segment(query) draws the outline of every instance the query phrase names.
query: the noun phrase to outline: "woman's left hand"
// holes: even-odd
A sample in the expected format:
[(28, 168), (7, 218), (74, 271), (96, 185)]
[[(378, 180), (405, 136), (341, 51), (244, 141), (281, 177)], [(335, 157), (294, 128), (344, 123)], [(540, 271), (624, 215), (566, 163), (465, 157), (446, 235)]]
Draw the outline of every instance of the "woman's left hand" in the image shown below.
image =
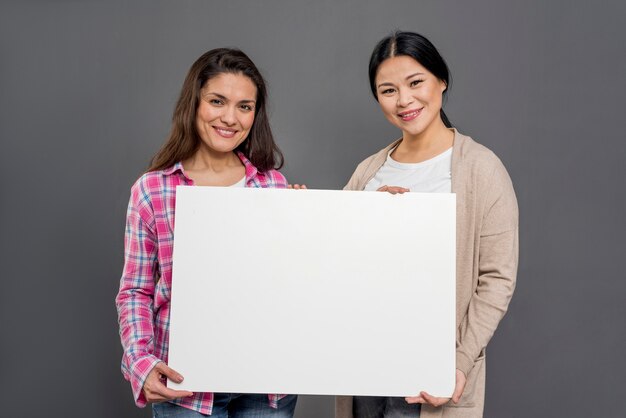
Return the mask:
[(429, 404), (435, 407), (441, 406), (452, 400), (455, 404), (459, 402), (464, 390), (466, 382), (466, 377), (464, 373), (460, 370), (456, 368), (456, 383), (452, 398), (438, 397), (434, 397), (430, 395), (426, 392), (422, 391), (419, 396), (405, 398), (406, 402), (410, 404), (418, 403), (423, 404)]

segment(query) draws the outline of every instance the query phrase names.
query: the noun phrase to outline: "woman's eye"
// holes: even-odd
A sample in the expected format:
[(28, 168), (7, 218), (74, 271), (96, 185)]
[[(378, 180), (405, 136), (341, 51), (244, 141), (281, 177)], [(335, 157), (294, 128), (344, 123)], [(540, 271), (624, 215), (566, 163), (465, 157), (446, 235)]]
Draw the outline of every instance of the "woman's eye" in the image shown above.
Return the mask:
[(214, 105), (215, 105), (219, 106), (224, 104), (222, 100), (216, 99), (212, 99), (208, 102), (210, 103)]
[(388, 89), (386, 89), (381, 92), (381, 93), (385, 95), (390, 94), (394, 92), (394, 89), (390, 88)]
[(253, 109), (254, 108), (250, 105), (244, 104), (245, 105), (241, 105), (241, 109), (245, 111), (252, 111)]
[(411, 87), (415, 87), (416, 86), (424, 80), (413, 80), (410, 84)]

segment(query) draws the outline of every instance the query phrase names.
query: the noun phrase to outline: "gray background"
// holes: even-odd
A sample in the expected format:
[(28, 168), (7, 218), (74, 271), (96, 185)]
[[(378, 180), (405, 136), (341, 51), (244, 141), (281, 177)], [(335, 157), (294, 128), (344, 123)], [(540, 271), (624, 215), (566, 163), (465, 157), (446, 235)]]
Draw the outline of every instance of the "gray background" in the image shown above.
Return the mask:
[[(486, 417), (623, 417), (626, 367), (626, 283), (624, 274), (626, 193), (625, 178), (626, 147), (623, 123), (626, 64), (626, 7), (624, 1), (389, 1), (180, 1), (107, 1), (3, 2), (0, 7), (0, 191), (1, 317), (0, 384), (3, 417), (146, 417), (150, 412), (133, 406), (130, 387), (119, 374), (120, 348), (114, 304), (122, 263), (122, 239), (129, 188), (167, 135), (172, 109), (187, 69), (201, 53), (218, 46), (238, 46), (248, 53), (265, 75), (270, 86), (272, 126), (288, 161), (284, 171), (290, 180), (317, 188), (340, 189), (358, 162), (400, 135), (386, 122), (369, 92), (366, 63), (375, 42), (395, 28), (420, 31), (435, 43), (452, 68), (453, 83), (446, 110), (455, 125), (499, 154), (515, 182), (521, 213), (521, 258), (518, 286), (508, 314), (489, 347)], [(332, 397), (301, 397), (297, 417), (331, 417)]]

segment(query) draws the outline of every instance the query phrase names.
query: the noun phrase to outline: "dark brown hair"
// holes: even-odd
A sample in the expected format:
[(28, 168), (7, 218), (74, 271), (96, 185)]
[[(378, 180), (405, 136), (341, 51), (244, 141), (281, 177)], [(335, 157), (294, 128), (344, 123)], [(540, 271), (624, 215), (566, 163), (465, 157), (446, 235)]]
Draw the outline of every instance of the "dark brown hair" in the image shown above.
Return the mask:
[(167, 140), (161, 148), (152, 159), (148, 171), (160, 170), (170, 167), (176, 163), (191, 157), (197, 150), (201, 142), (196, 126), (196, 115), (201, 97), (201, 90), (208, 81), (219, 74), (226, 73), (241, 74), (247, 77), (255, 84), (257, 92), (254, 121), (247, 138), (235, 149), (242, 152), (261, 173), (274, 168), (280, 168), (283, 164), (283, 155), (274, 141), (267, 115), (266, 107), (267, 101), (267, 91), (265, 82), (258, 69), (246, 54), (237, 49), (218, 48), (208, 51), (197, 59), (191, 67), (184, 81), (172, 118), (172, 128)]

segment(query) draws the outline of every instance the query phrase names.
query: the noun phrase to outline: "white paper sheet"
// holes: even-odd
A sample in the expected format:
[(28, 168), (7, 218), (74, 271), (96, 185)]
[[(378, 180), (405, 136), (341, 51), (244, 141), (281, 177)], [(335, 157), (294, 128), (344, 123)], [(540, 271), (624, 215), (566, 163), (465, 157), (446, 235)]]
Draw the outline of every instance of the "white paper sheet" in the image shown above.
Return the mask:
[(170, 387), (200, 392), (275, 393), (402, 396), (417, 395), (422, 389), (436, 396), (451, 396), (455, 379), (455, 195), (409, 193), (402, 195), (374, 192), (193, 187), (177, 187), (177, 194), (170, 330), (169, 365), (186, 377), (182, 384), (167, 383)]

